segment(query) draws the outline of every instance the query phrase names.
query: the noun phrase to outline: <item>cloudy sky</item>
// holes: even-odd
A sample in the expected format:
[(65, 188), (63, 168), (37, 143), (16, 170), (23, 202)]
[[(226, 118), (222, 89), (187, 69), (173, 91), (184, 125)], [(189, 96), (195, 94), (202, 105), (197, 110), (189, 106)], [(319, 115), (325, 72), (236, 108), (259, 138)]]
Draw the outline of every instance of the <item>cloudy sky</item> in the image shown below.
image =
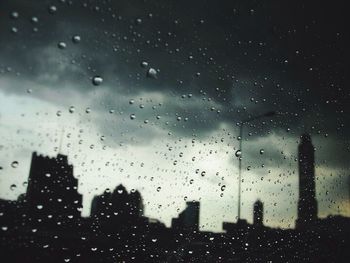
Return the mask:
[(38, 1), (13, 0), (0, 2), (0, 198), (13, 200), (25, 191), (32, 151), (53, 157), (59, 152), (68, 155), (79, 183), (79, 192), (84, 195), (84, 215), (88, 216), (92, 197), (121, 183), (129, 190), (138, 189), (144, 198), (146, 216), (160, 220), (169, 226), (171, 219), (184, 209), (186, 200), (201, 200), (200, 226), (203, 230), (222, 231), (222, 221), (236, 222), (238, 187), (238, 160), (234, 153), (238, 150), (238, 121), (270, 111), (277, 111), (279, 115), (253, 121), (247, 125), (243, 136), (242, 217), (251, 222), (253, 202), (259, 198), (264, 202), (266, 225), (277, 227), (293, 227), (296, 217), (298, 193), (297, 147), (301, 133), (310, 132), (316, 149), (316, 188), (320, 217), (335, 214), (350, 216), (349, 189), (350, 165), (349, 90), (345, 73), (345, 7), (343, 2), (326, 5), (316, 1), (301, 3), (297, 1), (240, 1), (136, 0)]

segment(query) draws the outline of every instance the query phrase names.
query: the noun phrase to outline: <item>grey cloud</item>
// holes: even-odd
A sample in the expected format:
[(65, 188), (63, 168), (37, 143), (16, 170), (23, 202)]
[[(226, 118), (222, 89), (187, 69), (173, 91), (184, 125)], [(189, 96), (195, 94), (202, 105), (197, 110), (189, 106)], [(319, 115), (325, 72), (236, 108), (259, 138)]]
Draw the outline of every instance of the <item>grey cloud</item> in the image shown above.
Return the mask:
[[(113, 97), (134, 97), (143, 92), (160, 92), (168, 98), (158, 112), (170, 125), (160, 127), (183, 136), (190, 136), (194, 133), (203, 137), (222, 123), (233, 125), (235, 121), (270, 110), (275, 110), (284, 113), (273, 118), (254, 122), (246, 131), (252, 133), (251, 138), (265, 136), (271, 131), (290, 137), (297, 136), (304, 131), (327, 133), (344, 141), (348, 140), (348, 129), (344, 112), (348, 111), (346, 96), (340, 96), (344, 79), (336, 64), (340, 55), (336, 50), (332, 51), (334, 58), (329, 58), (320, 43), (316, 45), (320, 57), (316, 60), (306, 54), (315, 46), (315, 38), (303, 29), (305, 25), (288, 13), (298, 7), (298, 4), (261, 5), (253, 1), (238, 2), (224, 1), (219, 5), (215, 2), (161, 1), (143, 1), (114, 1), (111, 6), (97, 1), (90, 1), (85, 8), (82, 2), (57, 2), (58, 12), (51, 16), (47, 11), (48, 3), (38, 1), (29, 5), (19, 0), (1, 4), (8, 15), (13, 9), (20, 13), (19, 20), (12, 20), (7, 16), (1, 16), (1, 23), (7, 26), (7, 30), (1, 32), (1, 68), (5, 77), (14, 77), (17, 71), (22, 79), (29, 79), (47, 87), (46, 100), (50, 90), (74, 88), (83, 98), (87, 92), (107, 88), (110, 92), (96, 104), (115, 106), (125, 112), (125, 119), (129, 113), (129, 107), (120, 107)], [(321, 40), (328, 43), (328, 38), (341, 29), (339, 19), (334, 18), (334, 27), (325, 26), (322, 32), (323, 14), (317, 8), (310, 10), (310, 5), (305, 4), (300, 15), (308, 21), (311, 12), (319, 24), (314, 24), (312, 30), (320, 35)], [(210, 103), (198, 107), (190, 100), (181, 101), (180, 96), (190, 93), (199, 98), (211, 99), (221, 111), (220, 115), (210, 111)], [(141, 61), (147, 61), (150, 66), (160, 70), (157, 80), (146, 78), (146, 69), (140, 67)], [(104, 83), (99, 87), (92, 86), (91, 79), (95, 74), (104, 77)], [(33, 34), (30, 16), (39, 16), (38, 32)], [(140, 120), (153, 117), (154, 113), (145, 110), (137, 113)], [(78, 44), (72, 44), (71, 37), (75, 34), (81, 35), (82, 41)], [(188, 122), (176, 122), (175, 113), (189, 118)], [(63, 50), (56, 48), (59, 41), (67, 41), (67, 48)], [(11, 25), (19, 28), (17, 35), (10, 33)], [(313, 71), (326, 73), (318, 81)], [(342, 49), (342, 41), (340, 37), (336, 44)], [(322, 68), (322, 62), (327, 62), (328, 70)], [(287, 128), (291, 129), (292, 135), (284, 134)], [(6, 67), (12, 67), (12, 72), (6, 73)], [(296, 33), (287, 31), (295, 27)], [(136, 22), (137, 17), (141, 19), (141, 23)], [(9, 92), (17, 92), (11, 88)], [(276, 153), (272, 158), (280, 156)]]

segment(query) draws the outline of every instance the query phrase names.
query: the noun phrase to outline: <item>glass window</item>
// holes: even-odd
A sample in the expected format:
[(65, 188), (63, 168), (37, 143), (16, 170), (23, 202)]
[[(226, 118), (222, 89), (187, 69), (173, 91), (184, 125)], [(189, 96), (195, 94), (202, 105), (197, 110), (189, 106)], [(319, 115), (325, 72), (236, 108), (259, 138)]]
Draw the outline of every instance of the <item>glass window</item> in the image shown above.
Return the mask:
[(346, 74), (345, 47), (347, 36), (345, 25), (345, 2), (302, 1), (117, 0), (54, 0), (38, 1), (13, 0), (0, 2), (0, 249), (5, 262), (348, 262), (350, 227), (349, 124), (350, 96)]

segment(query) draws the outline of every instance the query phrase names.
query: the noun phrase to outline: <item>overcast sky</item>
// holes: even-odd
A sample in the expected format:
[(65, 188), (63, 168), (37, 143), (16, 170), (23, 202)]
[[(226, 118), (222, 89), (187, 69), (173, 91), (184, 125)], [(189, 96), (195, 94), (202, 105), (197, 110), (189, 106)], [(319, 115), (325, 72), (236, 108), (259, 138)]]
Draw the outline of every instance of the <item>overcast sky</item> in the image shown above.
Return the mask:
[[(345, 76), (345, 7), (343, 3), (328, 5), (313, 0), (306, 3), (270, 1), (154, 1), (129, 0), (107, 1), (38, 1), (13, 0), (0, 2), (0, 197), (13, 200), (25, 191), (32, 151), (53, 157), (59, 152), (69, 155), (69, 162), (74, 165), (74, 174), (79, 180), (79, 192), (84, 195), (84, 215), (88, 215), (92, 197), (121, 183), (129, 190), (136, 189), (141, 192), (145, 205), (145, 215), (160, 220), (168, 225), (185, 206), (185, 201), (201, 200), (200, 224), (204, 230), (221, 231), (223, 221), (235, 222), (237, 216), (238, 160), (235, 153), (238, 148), (239, 120), (274, 110), (280, 113), (276, 116), (253, 121), (245, 127), (243, 147), (242, 217), (251, 222), (253, 203), (258, 198), (264, 202), (266, 225), (277, 227), (293, 227), (296, 218), (298, 193), (297, 146), (302, 132), (310, 132), (316, 149), (316, 188), (320, 218), (334, 213), (350, 216), (349, 189), (349, 160), (350, 146), (348, 77)], [(58, 148), (63, 133), (62, 148)], [(100, 84), (94, 77), (102, 77)]]

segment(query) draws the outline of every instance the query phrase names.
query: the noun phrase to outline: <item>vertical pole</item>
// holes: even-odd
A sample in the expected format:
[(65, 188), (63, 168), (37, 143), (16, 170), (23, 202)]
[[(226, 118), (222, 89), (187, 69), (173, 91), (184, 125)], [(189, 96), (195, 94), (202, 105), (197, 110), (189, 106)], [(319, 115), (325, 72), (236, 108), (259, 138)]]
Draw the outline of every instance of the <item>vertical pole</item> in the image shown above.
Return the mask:
[(61, 153), (63, 140), (64, 132), (64, 128), (63, 126), (60, 138), (59, 146), (58, 153)]
[(242, 121), (240, 125), (240, 129), (239, 136), (240, 136), (239, 145), (240, 154), (239, 159), (239, 173), (238, 180), (239, 178), (238, 187), (238, 221), (240, 220), (241, 216), (241, 177), (242, 159), (242, 152), (243, 130), (243, 123)]

